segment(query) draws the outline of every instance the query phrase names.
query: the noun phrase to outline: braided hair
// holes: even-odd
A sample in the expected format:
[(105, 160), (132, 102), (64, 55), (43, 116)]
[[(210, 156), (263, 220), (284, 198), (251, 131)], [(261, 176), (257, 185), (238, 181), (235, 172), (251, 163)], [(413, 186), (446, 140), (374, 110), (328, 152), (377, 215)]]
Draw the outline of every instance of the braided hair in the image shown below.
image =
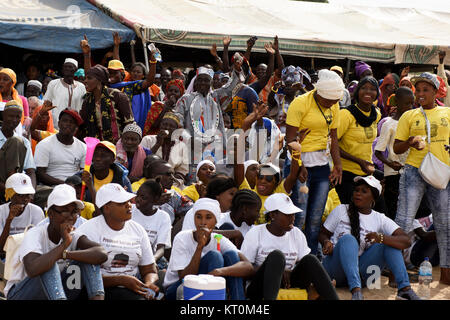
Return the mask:
[(261, 205), (261, 200), (259, 196), (253, 191), (248, 189), (242, 189), (235, 193), (234, 197), (233, 197), (231, 206), (230, 210), (231, 212), (235, 212), (239, 210), (240, 208), (244, 206)]
[[(353, 235), (356, 239), (358, 243), (359, 246), (360, 242), (360, 225), (359, 212), (353, 201), (353, 197), (352, 197), (347, 210), (349, 217), (351, 229), (351, 235)], [(379, 193), (377, 189), (369, 185), (363, 180), (360, 180), (354, 184), (354, 188), (358, 186), (363, 184), (367, 185), (370, 189), (372, 193), (372, 195), (375, 201), (379, 197)]]

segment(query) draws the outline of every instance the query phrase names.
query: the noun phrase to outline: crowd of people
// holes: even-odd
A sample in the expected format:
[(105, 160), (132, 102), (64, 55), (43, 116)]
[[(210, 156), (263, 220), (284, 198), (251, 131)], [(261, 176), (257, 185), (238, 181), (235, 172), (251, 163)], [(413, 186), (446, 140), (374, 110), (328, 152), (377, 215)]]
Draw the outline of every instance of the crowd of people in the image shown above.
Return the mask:
[[(53, 70), (42, 71), (38, 60), (29, 63), (20, 83), (14, 69), (0, 68), (1, 121), (0, 140), (0, 249), (3, 253), (0, 274), (7, 285), (1, 294), (8, 300), (37, 299), (101, 299), (111, 300), (178, 299), (186, 275), (208, 274), (225, 278), (228, 300), (276, 300), (281, 289), (305, 288), (310, 299), (339, 300), (335, 287), (347, 287), (354, 300), (364, 300), (362, 291), (375, 265), (389, 277), (389, 285), (397, 289), (397, 300), (420, 300), (410, 285), (410, 275), (427, 256), (440, 270), (440, 282), (450, 286), (450, 114), (449, 71), (444, 69), (445, 52), (440, 52), (437, 71), (410, 75), (410, 67), (403, 68), (400, 75), (390, 72), (378, 80), (368, 62), (356, 61), (346, 84), (343, 69), (339, 64), (307, 73), (301, 66), (285, 66), (277, 38), (264, 46), (268, 62), (252, 66), (251, 52), (257, 37), (248, 39), (246, 52), (229, 53), (230, 37), (224, 37), (221, 57), (215, 43), (210, 51), (216, 65), (205, 64), (189, 72), (162, 65), (151, 51), (147, 62), (121, 61), (119, 53), (120, 37), (114, 33), (114, 50), (99, 63), (92, 60), (89, 39), (81, 38), (82, 61), (67, 57), (58, 76)], [(24, 233), (23, 241), (13, 256), (5, 260), (9, 236)], [(81, 269), (81, 288), (66, 285), (73, 265)]]

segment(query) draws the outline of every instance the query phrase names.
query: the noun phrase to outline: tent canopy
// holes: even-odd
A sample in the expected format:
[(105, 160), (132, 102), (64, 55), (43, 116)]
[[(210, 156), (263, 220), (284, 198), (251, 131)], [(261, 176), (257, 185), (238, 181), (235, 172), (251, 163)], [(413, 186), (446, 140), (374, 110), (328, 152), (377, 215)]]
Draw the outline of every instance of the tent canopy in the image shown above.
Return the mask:
[(135, 38), (135, 33), (124, 25), (112, 19), (97, 8), (83, 0), (24, 0), (20, 1), (9, 0), (0, 2), (0, 42), (11, 46), (47, 52), (81, 52), (80, 41), (85, 34), (89, 40), (92, 49), (98, 49), (113, 46), (113, 32), (118, 32), (123, 41), (129, 41)]
[(253, 50), (257, 52), (264, 52), (264, 43), (272, 41), (274, 36), (279, 35), (281, 54), (334, 59), (346, 58), (387, 63), (404, 63), (433, 64), (437, 63), (437, 51), (448, 50), (446, 61), (450, 64), (450, 13), (425, 10), (385, 7), (380, 8), (281, 0), (148, 0), (134, 0), (131, 7), (128, 2), (119, 0), (88, 0), (112, 17), (133, 29), (145, 41), (197, 48), (209, 49), (216, 42), (220, 51), (223, 35), (229, 35), (233, 38), (229, 50), (246, 50), (246, 40), (251, 36), (255, 35), (259, 38)]

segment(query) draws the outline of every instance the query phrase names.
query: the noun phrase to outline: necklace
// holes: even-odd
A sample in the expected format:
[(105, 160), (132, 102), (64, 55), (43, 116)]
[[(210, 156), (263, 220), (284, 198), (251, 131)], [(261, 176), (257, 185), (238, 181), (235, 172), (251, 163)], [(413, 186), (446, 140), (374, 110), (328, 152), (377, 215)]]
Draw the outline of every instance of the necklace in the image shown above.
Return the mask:
[[(216, 131), (219, 125), (220, 113), (216, 111), (215, 118), (210, 120), (214, 121), (212, 128), (209, 130), (206, 129), (205, 124), (203, 103), (199, 100), (203, 97), (200, 95), (196, 96), (191, 104), (190, 111), (191, 121), (192, 125), (195, 135), (199, 137), (203, 140), (209, 141), (213, 139), (216, 133)], [(200, 118), (195, 120), (194, 114), (194, 110), (198, 104), (201, 109)], [(208, 93), (207, 98), (207, 106), (211, 105), (212, 110), (215, 106), (215, 102), (211, 98)], [(212, 134), (207, 133), (211, 130)], [(206, 119), (209, 120), (211, 119)]]

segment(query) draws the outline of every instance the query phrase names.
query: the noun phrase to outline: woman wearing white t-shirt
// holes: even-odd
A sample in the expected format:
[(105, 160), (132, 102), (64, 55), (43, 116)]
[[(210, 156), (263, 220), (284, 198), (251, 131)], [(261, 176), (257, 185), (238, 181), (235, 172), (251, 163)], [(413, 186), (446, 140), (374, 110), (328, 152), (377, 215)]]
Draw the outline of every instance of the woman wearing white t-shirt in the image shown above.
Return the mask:
[(307, 244), (306, 238), (300, 229), (294, 227), (295, 213), (302, 210), (294, 206), (289, 196), (281, 193), (275, 193), (266, 199), (264, 206), (267, 211), (266, 218), (271, 222), (253, 227), (246, 235), (241, 249), (243, 253), (252, 263), (256, 272), (247, 288), (247, 297), (253, 300), (276, 300), (280, 287), (287, 289), (293, 287), (305, 288), (309, 289), (312, 284), (322, 300), (338, 300), (337, 294), (328, 275), (317, 258), (309, 252), (311, 251)]
[(163, 285), (166, 291), (166, 298), (169, 300), (175, 300), (178, 287), (182, 284), (182, 281), (186, 275), (209, 274), (217, 276), (225, 277), (230, 300), (245, 300), (243, 282), (243, 278), (248, 277), (253, 275), (253, 269), (251, 265), (244, 255), (237, 249), (231, 241), (212, 232), (217, 222), (218, 215), (220, 214), (220, 207), (218, 201), (207, 198), (201, 198), (194, 203), (194, 209), (196, 230), (187, 230), (179, 232), (174, 238), (173, 245), (168, 268)]
[(157, 208), (157, 204), (160, 199), (162, 192), (162, 186), (157, 182), (153, 180), (148, 180), (139, 187), (136, 196), (136, 205), (132, 205), (132, 220), (140, 224), (146, 231), (148, 235), (153, 252), (154, 258), (157, 264), (159, 270), (166, 269), (168, 262), (164, 256), (165, 250), (171, 247), (171, 233), (172, 225), (170, 217), (168, 213)]
[[(205, 197), (219, 201), (220, 213), (217, 219), (217, 223), (221, 222), (225, 215), (229, 212), (233, 198), (238, 189), (234, 180), (224, 174), (217, 174), (211, 177), (207, 185)], [(214, 232), (222, 235), (230, 239), (238, 248), (242, 244), (243, 238), (242, 233), (234, 228), (218, 228), (222, 225), (217, 224)], [(183, 220), (182, 230), (196, 230), (195, 221), (195, 213), (192, 207), (186, 214)]]
[(136, 300), (153, 299), (154, 295), (150, 294), (151, 290), (158, 294), (159, 288), (155, 283), (158, 279), (155, 262), (150, 242), (146, 231), (141, 225), (131, 219), (132, 215), (130, 200), (137, 195), (125, 191), (123, 187), (115, 183), (110, 183), (102, 186), (96, 193), (96, 205), (103, 214), (89, 220), (78, 228), (77, 232), (85, 235), (101, 244), (107, 252), (109, 258), (101, 266), (101, 270), (105, 292), (105, 300)]
[(104, 290), (99, 265), (107, 260), (106, 251), (97, 243), (85, 236), (73, 231), (73, 226), (80, 212), (84, 207), (83, 201), (77, 200), (75, 189), (67, 184), (62, 184), (55, 187), (48, 198), (47, 204), (48, 208), (49, 223), (34, 227), (28, 230), (16, 254), (12, 257), (14, 269), (5, 289), (5, 294), (8, 300), (74, 300), (81, 292), (81, 286), (73, 285), (81, 282), (86, 289), (89, 299), (94, 300), (104, 300)]
[(349, 288), (352, 293), (352, 300), (363, 300), (363, 296), (361, 291), (362, 285), (369, 281), (374, 271), (372, 266), (378, 266), (380, 275), (385, 263), (394, 276), (398, 288), (397, 299), (406, 300), (420, 300), (411, 288), (406, 268), (403, 260), (402, 251), (411, 245), (408, 235), (393, 221), (384, 215), (372, 209), (382, 190), (380, 182), (374, 176), (358, 177), (354, 179), (355, 185), (350, 204), (346, 205), (340, 205), (332, 211), (323, 225), (319, 239), (322, 245), (324, 256), (323, 265), (331, 277), (336, 280), (337, 286), (344, 286), (348, 284)]

